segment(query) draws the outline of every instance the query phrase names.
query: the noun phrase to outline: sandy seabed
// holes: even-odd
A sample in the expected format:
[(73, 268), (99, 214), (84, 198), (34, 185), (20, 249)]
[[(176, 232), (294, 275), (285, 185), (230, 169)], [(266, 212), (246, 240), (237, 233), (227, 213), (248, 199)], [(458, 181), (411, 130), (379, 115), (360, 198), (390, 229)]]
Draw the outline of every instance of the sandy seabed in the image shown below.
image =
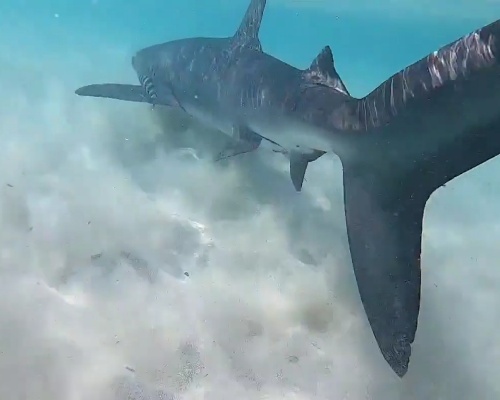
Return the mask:
[(79, 98), (72, 93), (77, 86), (97, 80), (89, 72), (93, 55), (68, 57), (57, 70), (49, 56), (35, 63), (12, 59), (2, 65), (0, 112), (0, 281), (3, 299), (0, 303), (0, 399), (70, 400), (147, 399), (307, 399), (495, 399), (500, 397), (500, 347), (497, 334), (500, 321), (498, 243), (500, 236), (499, 178), (500, 160), (493, 160), (440, 189), (429, 202), (424, 221), (422, 311), (410, 369), (404, 380), (397, 379), (381, 357), (365, 318), (351, 268), (343, 217), (341, 166), (334, 156), (325, 156), (309, 167), (302, 194), (295, 193), (288, 177), (287, 159), (263, 150), (217, 164), (210, 159), (225, 138), (170, 113), (135, 104)]

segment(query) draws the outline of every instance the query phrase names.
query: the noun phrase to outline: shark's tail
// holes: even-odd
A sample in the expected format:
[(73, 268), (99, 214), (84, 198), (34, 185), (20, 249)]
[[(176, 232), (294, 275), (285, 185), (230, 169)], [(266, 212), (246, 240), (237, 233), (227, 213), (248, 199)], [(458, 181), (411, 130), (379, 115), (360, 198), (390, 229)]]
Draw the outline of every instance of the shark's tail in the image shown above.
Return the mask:
[(355, 102), (350, 116), (356, 116), (350, 121), (357, 131), (367, 131), (367, 135), (350, 133), (360, 139), (359, 146), (366, 150), (365, 155), (342, 159), (344, 171), (344, 197), (347, 229), (352, 261), (361, 298), (371, 327), (383, 355), (395, 372), (402, 377), (407, 371), (419, 314), (421, 277), (420, 262), (423, 218), (426, 202), (435, 190), (457, 176), (486, 161), (500, 153), (500, 20), (466, 36), (419, 61), (389, 79), (365, 98)]
[(398, 375), (402, 376), (406, 373), (411, 352), (410, 344), (414, 341), (419, 311), (420, 295), (420, 262), (422, 223), (427, 193), (414, 190), (401, 184), (396, 188), (372, 170), (344, 164), (344, 198), (347, 230), (352, 261), (361, 298), (371, 327), (384, 357)]

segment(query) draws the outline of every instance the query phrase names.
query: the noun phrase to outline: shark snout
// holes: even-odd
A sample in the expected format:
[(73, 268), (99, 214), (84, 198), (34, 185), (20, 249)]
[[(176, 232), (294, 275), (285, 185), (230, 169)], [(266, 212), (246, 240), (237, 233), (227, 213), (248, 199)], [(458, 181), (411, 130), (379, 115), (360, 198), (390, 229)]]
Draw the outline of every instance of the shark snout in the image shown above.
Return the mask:
[(132, 55), (131, 63), (133, 68), (137, 71), (137, 57), (135, 54), (133, 57)]
[(138, 74), (143, 75), (147, 75), (151, 70), (154, 64), (154, 60), (148, 54), (141, 50), (132, 55), (131, 62), (133, 68)]
[(145, 64), (146, 64), (146, 60), (143, 54), (142, 55), (140, 51), (138, 52), (137, 52), (132, 56), (131, 63), (134, 70), (139, 73), (140, 71), (144, 70)]

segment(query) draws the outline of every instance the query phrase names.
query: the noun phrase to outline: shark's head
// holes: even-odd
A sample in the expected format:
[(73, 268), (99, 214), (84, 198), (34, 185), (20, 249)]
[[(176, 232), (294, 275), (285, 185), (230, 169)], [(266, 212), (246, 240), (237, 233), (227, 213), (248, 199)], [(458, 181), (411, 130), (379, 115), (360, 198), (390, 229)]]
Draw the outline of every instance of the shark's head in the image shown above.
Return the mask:
[(172, 96), (173, 88), (181, 86), (180, 92), (186, 93), (186, 86), (190, 85), (194, 77), (201, 79), (214, 72), (214, 64), (220, 65), (219, 59), (226, 56), (224, 49), (228, 48), (232, 38), (188, 38), (180, 39), (144, 48), (136, 52), (131, 61), (140, 83), (149, 101), (153, 104), (162, 104), (173, 101), (166, 98)]
[(132, 58), (132, 65), (134, 69), (138, 75), (145, 75), (149, 74), (160, 66), (168, 67), (169, 61), (172, 57), (173, 50), (166, 44), (158, 45), (145, 48), (138, 51), (136, 53)]
[(176, 53), (174, 47), (168, 43), (149, 47), (140, 50), (133, 56), (131, 61), (133, 69), (135, 70), (140, 83), (148, 97), (154, 102), (158, 96), (157, 87), (156, 77), (161, 75), (163, 80), (168, 80), (171, 65)]

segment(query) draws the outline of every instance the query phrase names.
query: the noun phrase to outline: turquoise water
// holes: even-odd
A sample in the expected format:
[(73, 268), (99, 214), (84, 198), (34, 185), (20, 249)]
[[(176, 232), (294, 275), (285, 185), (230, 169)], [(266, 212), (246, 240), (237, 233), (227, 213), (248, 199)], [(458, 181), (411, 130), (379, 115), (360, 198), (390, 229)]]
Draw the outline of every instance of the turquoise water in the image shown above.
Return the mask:
[[(0, 3), (0, 136), (3, 142), (0, 157), (0, 280), (5, 287), (0, 309), (0, 398), (5, 399), (285, 399), (500, 399), (500, 349), (497, 338), (500, 274), (497, 267), (500, 212), (498, 205), (500, 160), (492, 160), (440, 189), (428, 204), (424, 225), (422, 313), (409, 372), (403, 381), (395, 377), (380, 355), (367, 324), (351, 269), (345, 231), (340, 164), (335, 157), (324, 157), (309, 167), (303, 193), (295, 194), (288, 179), (286, 159), (262, 152), (228, 164), (215, 165), (206, 157), (207, 147), (216, 151), (222, 140), (216, 133), (167, 113), (136, 104), (79, 98), (73, 93), (76, 88), (94, 82), (137, 82), (129, 61), (136, 50), (152, 44), (189, 36), (229, 36), (235, 31), (247, 6), (247, 1), (65, 1), (5, 0)], [(451, 41), (500, 17), (500, 4), (435, 1), (419, 5), (360, 2), (300, 2), (269, 0), (260, 35), (265, 51), (297, 67), (306, 68), (326, 44), (332, 47), (338, 72), (354, 97), (366, 94), (393, 73)]]

